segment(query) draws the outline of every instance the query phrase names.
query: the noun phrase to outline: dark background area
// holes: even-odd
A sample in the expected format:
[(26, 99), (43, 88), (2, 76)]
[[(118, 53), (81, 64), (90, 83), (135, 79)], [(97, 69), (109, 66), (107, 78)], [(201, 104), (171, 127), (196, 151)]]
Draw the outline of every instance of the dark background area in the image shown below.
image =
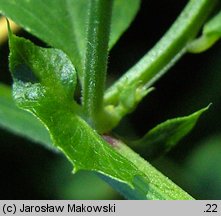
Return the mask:
[[(197, 55), (187, 54), (159, 81), (155, 84), (156, 90), (144, 99), (133, 114), (129, 115), (121, 124), (118, 131), (122, 135), (132, 130), (136, 136), (141, 136), (155, 125), (170, 118), (187, 115), (213, 102), (212, 106), (202, 117), (190, 135), (186, 136), (169, 154), (152, 163), (197, 199), (221, 199), (221, 172), (220, 168), (221, 160), (220, 156), (221, 150), (221, 124), (220, 120), (221, 94), (221, 64), (220, 60), (221, 52), (221, 43), (219, 42), (207, 52)], [(0, 182), (1, 188), (0, 199), (117, 199), (121, 197), (94, 175), (86, 172), (81, 172), (75, 176), (71, 174), (72, 169), (70, 164), (61, 155), (50, 152), (41, 146), (14, 135), (0, 128), (0, 163), (1, 168)], [(115, 80), (135, 63), (157, 42), (170, 26), (188, 1), (183, 0), (177, 1), (173, 0), (163, 1), (143, 0), (140, 11), (130, 28), (122, 37), (110, 53), (109, 64), (109, 80)], [(8, 44), (0, 46), (0, 81), (8, 84), (12, 82), (8, 69)], [(38, 44), (42, 44), (39, 40), (23, 31), (18, 34), (31, 39)]]

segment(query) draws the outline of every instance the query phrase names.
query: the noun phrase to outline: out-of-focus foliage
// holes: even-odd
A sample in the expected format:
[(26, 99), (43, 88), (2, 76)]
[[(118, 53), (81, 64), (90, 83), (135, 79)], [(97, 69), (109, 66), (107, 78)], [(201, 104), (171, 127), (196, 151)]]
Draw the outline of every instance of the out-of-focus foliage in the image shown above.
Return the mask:
[(220, 167), (221, 161), (221, 135), (217, 135), (219, 136), (214, 136), (207, 139), (203, 140), (191, 154), (187, 157), (185, 166), (186, 170), (186, 176), (190, 175), (191, 176), (190, 180), (192, 185), (192, 194), (194, 194), (201, 199), (220, 199), (221, 191), (221, 171)]

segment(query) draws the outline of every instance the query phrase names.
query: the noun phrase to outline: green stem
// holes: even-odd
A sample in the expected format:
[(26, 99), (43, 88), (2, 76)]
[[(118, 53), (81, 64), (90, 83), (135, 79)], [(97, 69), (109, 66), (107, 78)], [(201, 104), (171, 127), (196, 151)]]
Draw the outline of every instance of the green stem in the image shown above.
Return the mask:
[(194, 198), (177, 185), (155, 168), (148, 162), (146, 161), (139, 155), (122, 142), (118, 140), (115, 140), (115, 146), (116, 144), (115, 150), (124, 157), (128, 159), (137, 169), (144, 174), (141, 176), (135, 176), (133, 183), (133, 188), (125, 184), (110, 178), (101, 175), (101, 177), (124, 196), (125, 198), (130, 199), (137, 199), (142, 200), (140, 199), (155, 200), (190, 200), (194, 199)]
[(86, 52), (84, 73), (83, 88), (83, 107), (87, 117), (88, 122), (94, 127), (99, 124), (97, 122), (99, 118), (98, 115), (103, 109), (103, 103), (104, 87), (105, 83), (107, 66), (108, 48), (109, 37), (111, 16), (112, 10), (112, 6), (113, 0), (94, 0), (89, 2), (89, 14), (87, 40), (87, 48)]
[(162, 76), (186, 51), (186, 48), (189, 42), (194, 39), (204, 22), (216, 4), (217, 4), (218, 0), (190, 0), (179, 17), (168, 31), (162, 38), (153, 48), (150, 52), (149, 52), (136, 64), (108, 89), (105, 94), (105, 105), (117, 105), (119, 102), (122, 89), (135, 84), (138, 83), (138, 85), (143, 84), (148, 88)]

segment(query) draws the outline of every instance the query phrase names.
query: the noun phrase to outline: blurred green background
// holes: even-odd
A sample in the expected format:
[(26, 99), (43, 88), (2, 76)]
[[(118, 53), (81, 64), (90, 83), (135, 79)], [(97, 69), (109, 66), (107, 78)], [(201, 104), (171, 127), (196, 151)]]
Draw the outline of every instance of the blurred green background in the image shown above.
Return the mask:
[[(182, 140), (169, 154), (152, 162), (157, 168), (197, 199), (221, 199), (221, 111), (221, 63), (220, 59), (221, 53), (221, 42), (219, 42), (208, 51), (199, 55), (187, 54), (159, 81), (155, 84), (156, 90), (143, 100), (134, 113), (128, 116), (119, 126), (116, 130), (121, 136), (134, 137), (142, 136), (147, 130), (166, 119), (189, 114), (213, 102), (212, 106), (203, 116), (191, 134)], [(86, 172), (81, 172), (75, 175), (71, 174), (72, 168), (69, 162), (60, 154), (51, 152), (43, 147), (4, 130), (0, 128), (0, 182), (1, 188), (0, 199), (122, 199), (122, 197), (94, 174)], [(138, 60), (154, 45), (170, 26), (187, 2), (183, 0), (177, 1), (173, 0), (163, 1), (143, 0), (141, 9), (131, 27), (123, 36), (110, 53), (109, 64), (109, 78), (108, 83), (117, 78)], [(10, 85), (12, 81), (8, 70), (8, 45), (4, 44), (0, 46), (0, 81)], [(42, 42), (23, 31), (18, 34), (31, 39), (36, 43), (45, 46)]]

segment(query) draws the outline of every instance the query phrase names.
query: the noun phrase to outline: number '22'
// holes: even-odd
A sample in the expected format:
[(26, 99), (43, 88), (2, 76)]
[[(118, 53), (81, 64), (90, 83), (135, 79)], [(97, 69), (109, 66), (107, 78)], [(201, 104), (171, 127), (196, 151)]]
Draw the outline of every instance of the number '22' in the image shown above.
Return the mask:
[(207, 208), (208, 206), (207, 210), (203, 211), (206, 212), (217, 212), (216, 208), (217, 210), (217, 204), (206, 204)]

